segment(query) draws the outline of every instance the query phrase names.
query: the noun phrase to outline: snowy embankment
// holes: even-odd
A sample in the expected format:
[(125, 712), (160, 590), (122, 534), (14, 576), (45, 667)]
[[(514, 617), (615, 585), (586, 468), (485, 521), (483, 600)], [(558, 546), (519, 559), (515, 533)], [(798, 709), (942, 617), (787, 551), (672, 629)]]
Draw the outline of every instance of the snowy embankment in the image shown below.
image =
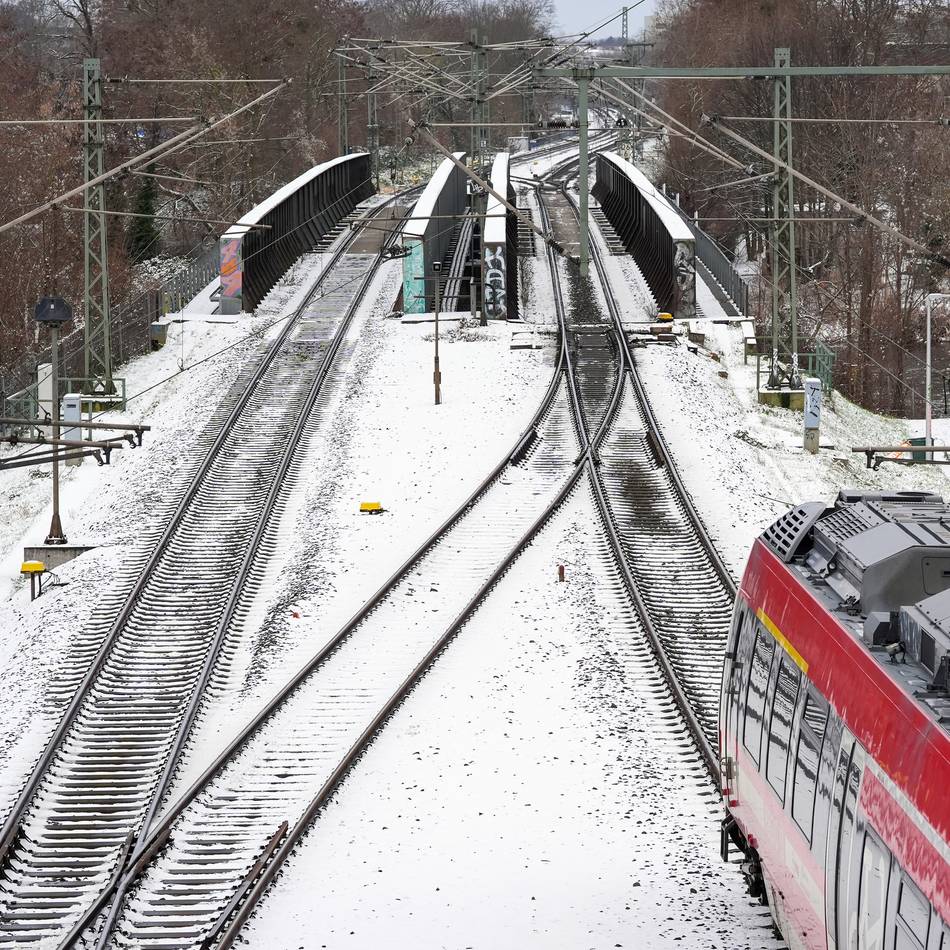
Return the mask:
[[(299, 483), (283, 513), (276, 546), (268, 546), (264, 582), (231, 645), (218, 684), (231, 698), (218, 696), (200, 737), (214, 743), (222, 721), (230, 732), (236, 711), (251, 708), (314, 649), (312, 620), (328, 636), (465, 497), (516, 440), (538, 402), (552, 372), (549, 355), (539, 350), (510, 351), (508, 326), (442, 328), (443, 406), (432, 405), (432, 325), (403, 326), (386, 317), (400, 279), (398, 262), (383, 267), (352, 324), (336, 372), (332, 374), (318, 406), (320, 418), (297, 468)], [(132, 400), (126, 417), (154, 426), (142, 449), (115, 454), (113, 466), (99, 470), (90, 462), (67, 473), (63, 486), (64, 522), (71, 541), (101, 546), (56, 571), (61, 582), (32, 605), (23, 584), (16, 581), (22, 544), (41, 541), (48, 524), (49, 479), (20, 475), (19, 503), (30, 508), (30, 528), (5, 533), (4, 578), (13, 585), (12, 595), (0, 602), (0, 622), (7, 633), (0, 658), (0, 681), (9, 699), (0, 744), (4, 802), (12, 795), (47, 733), (38, 725), (35, 735), (25, 727), (69, 646), (71, 634), (85, 626), (95, 606), (108, 597), (111, 576), (137, 548), (142, 533), (169, 516), (167, 496), (177, 497), (195, 464), (187, 449), (244, 362), (256, 357), (255, 343), (249, 342)], [(255, 318), (241, 318), (240, 324), (173, 324), (166, 349), (140, 358), (123, 370), (134, 394), (173, 374), (183, 351), (187, 366), (245, 336), (250, 326), (266, 327), (293, 310), (321, 264), (315, 260), (296, 268), (295, 285), (280, 284)], [(360, 500), (379, 500), (388, 511), (375, 517), (358, 514)]]
[[(831, 501), (842, 487), (876, 491), (920, 490), (949, 493), (945, 467), (920, 465), (909, 467), (886, 463), (876, 472), (866, 467), (865, 455), (851, 452), (851, 447), (867, 445), (900, 445), (907, 437), (923, 435), (920, 422), (882, 417), (859, 408), (838, 393), (825, 396), (821, 417), (821, 450), (814, 456), (803, 450), (802, 413), (757, 404), (754, 357), (744, 364), (742, 335), (737, 327), (706, 321), (706, 347), (693, 354), (684, 345), (637, 350), (637, 364), (684, 481), (725, 559), (739, 577), (753, 539), (793, 504), (813, 500)], [(938, 440), (947, 423), (942, 419), (935, 426)]]

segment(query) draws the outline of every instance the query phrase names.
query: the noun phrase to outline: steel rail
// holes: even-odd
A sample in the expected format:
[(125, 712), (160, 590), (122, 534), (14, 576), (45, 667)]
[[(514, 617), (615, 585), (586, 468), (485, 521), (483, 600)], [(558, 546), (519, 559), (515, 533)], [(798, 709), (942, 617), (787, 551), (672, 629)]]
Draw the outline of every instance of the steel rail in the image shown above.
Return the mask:
[[(313, 380), (296, 419), (258, 517), (255, 529), (231, 583), (230, 589), (200, 673), (181, 721), (157, 786), (151, 797), (133, 850), (120, 864), (106, 886), (78, 920), (59, 946), (70, 947), (105, 907), (113, 893), (117, 892), (117, 902), (124, 895), (125, 869), (127, 865), (144, 867), (156, 851), (155, 842), (143, 840), (167, 792), (187, 742), (227, 631), (238, 604), (281, 490), (283, 482), (324, 382), (331, 371), (338, 351), (365, 290), (376, 271), (377, 262), (364, 278), (361, 290), (351, 302), (322, 358), (320, 368)], [(269, 367), (308, 305), (317, 295), (332, 270), (359, 236), (359, 229), (354, 229), (340, 245), (265, 355)], [(371, 209), (363, 216), (367, 224), (393, 202), (418, 188), (400, 193)], [(264, 366), (258, 369), (242, 395), (241, 412), (268, 367)], [(135, 587), (140, 591), (144, 586), (150, 573), (147, 563)], [(192, 496), (197, 495), (201, 482), (197, 475), (188, 490)], [(111, 912), (101, 936), (99, 946), (109, 936), (108, 922), (115, 916)], [(226, 433), (221, 433), (211, 451), (219, 449)], [(158, 559), (157, 555), (149, 560), (153, 568)], [(227, 422), (237, 419), (233, 412)]]
[[(255, 529), (232, 580), (228, 597), (218, 622), (199, 677), (193, 689), (191, 699), (179, 725), (175, 740), (158, 784), (153, 793), (141, 826), (146, 829), (151, 825), (170, 785), (189, 736), (226, 635), (283, 487), (284, 480), (291, 466), (315, 404), (334, 365), (337, 355), (365, 293), (376, 273), (382, 258), (381, 254), (365, 277), (359, 290), (345, 311), (322, 358), (320, 366), (311, 383), (284, 448), (256, 522)], [(293, 324), (323, 284), (323, 275), (328, 274), (360, 233), (358, 227), (341, 245), (302, 304), (297, 309)], [(124, 891), (121, 884), (117, 889), (113, 905), (97, 947), (104, 947), (116, 915), (118, 902), (124, 897)], [(134, 863), (147, 848), (137, 844), (129, 860)], [(387, 201), (375, 208), (366, 216), (369, 221), (391, 202)], [(392, 243), (396, 233), (395, 229), (387, 237), (384, 247)]]
[[(418, 563), (481, 498), (510, 464), (516, 463), (531, 446), (554, 401), (563, 377), (567, 376), (578, 400), (573, 381), (562, 313), (560, 320), (558, 358), (550, 383), (535, 414), (510, 451), (471, 494), (388, 579), (321, 650), (313, 657), (257, 714), (139, 841), (138, 853), (142, 856), (112, 888), (124, 895), (167, 840), (173, 826), (182, 813), (314, 671), (324, 663)], [(228, 926), (220, 919), (214, 929), (221, 934), (218, 948), (228, 947), (274, 875), (372, 737), (475, 610), (491, 588), (569, 494), (585, 470), (590, 454), (587, 450), (575, 462), (573, 471), (552, 501), (508, 553), (453, 622), (370, 723), (272, 855), (255, 883), (245, 882), (248, 894)], [(622, 376), (619, 372), (610, 403), (611, 411), (619, 404)], [(109, 930), (117, 922), (120, 900), (115, 900), (108, 925)], [(598, 428), (598, 438), (607, 428), (606, 417)], [(77, 927), (73, 940), (83, 932)]]
[[(478, 501), (506, 469), (521, 458), (537, 437), (538, 430), (553, 403), (562, 378), (566, 355), (562, 336), (555, 369), (538, 409), (511, 449), (469, 496), (400, 566), (308, 663), (303, 666), (269, 701), (201, 774), (140, 838), (137, 849), (140, 856), (118, 882), (110, 882), (110, 891), (127, 891), (167, 839), (173, 825), (181, 814), (311, 674), (315, 672), (380, 604), (404, 577)], [(92, 922), (94, 914), (88, 915), (75, 927), (62, 947), (71, 946)], [(277, 851), (273, 860), (281, 860), (282, 849)], [(287, 840), (296, 839), (292, 828)]]
[[(650, 399), (637, 372), (623, 325), (619, 307), (607, 276), (601, 250), (597, 247), (595, 264), (603, 289), (604, 295), (614, 323), (617, 341), (625, 353), (627, 370), (648, 425), (652, 441), (676, 488), (677, 494), (696, 530), (699, 538), (720, 579), (734, 600), (737, 593), (736, 582), (711, 538), (704, 522), (697, 510), (679, 472), (660, 425), (653, 411)], [(568, 198), (575, 213), (580, 213), (570, 194)]]
[[(641, 586), (627, 560), (600, 472), (592, 465), (591, 472), (599, 511), (623, 576), (662, 672), (714, 783), (718, 784), (720, 769), (719, 756), (701, 724), (673, 662), (654, 624), (648, 607), (641, 592)], [(647, 423), (649, 440), (653, 449), (660, 454), (690, 521), (721, 580), (734, 600), (736, 593), (735, 584), (708, 536), (705, 526), (695, 509), (682, 482), (635, 368), (616, 302), (606, 272), (599, 247), (592, 241), (592, 255), (612, 321), (615, 340), (624, 356), (627, 377), (632, 383), (639, 407)], [(576, 216), (579, 212), (564, 186), (563, 191)]]
[[(690, 733), (714, 781), (718, 780), (719, 770), (718, 758), (694, 710), (679, 676), (653, 621), (637, 580), (627, 560), (599, 469), (595, 461), (594, 446), (590, 446), (586, 458), (598, 512), (608, 536), (612, 550), (635, 608), (661, 672)], [(611, 294), (602, 263), (596, 254), (592, 254), (610, 312), (612, 335), (618, 350), (618, 385), (622, 385), (626, 370), (626, 378), (635, 379), (633, 363), (616, 307), (610, 307)], [(542, 212), (542, 223), (550, 228), (543, 196), (539, 189), (538, 199)], [(554, 283), (558, 283), (556, 263), (549, 254), (549, 265)], [(565, 183), (561, 189), (576, 216), (579, 212), (568, 195)], [(604, 425), (599, 433), (601, 439), (607, 433)], [(563, 167), (568, 168), (574, 163), (568, 162)], [(560, 295), (555, 293), (555, 301), (559, 301)]]
[[(49, 768), (103, 668), (153, 572), (171, 543), (200, 492), (208, 474), (261, 381), (286, 343), (299, 318), (351, 241), (355, 239), (354, 234), (337, 250), (329, 265), (325, 267), (290, 320), (286, 321), (238, 397), (164, 528), (72, 697), (57, 726), (27, 779), (0, 832), (0, 864), (6, 861), (12, 847), (18, 838), (21, 824)], [(166, 771), (170, 774), (185, 743), (201, 694), (195, 691), (177, 734), (172, 753), (176, 761), (167, 760)], [(218, 650), (218, 640), (211, 645), (199, 685), (205, 682)], [(388, 200), (373, 212), (386, 207)], [(135, 847), (135, 857), (142, 849)]]
[[(488, 594), (571, 494), (583, 475), (594, 472), (596, 445), (602, 439), (619, 404), (622, 391), (623, 373), (619, 371), (604, 415), (591, 441), (576, 380), (576, 371), (567, 342), (567, 322), (553, 248), (548, 243), (547, 252), (556, 289), (555, 298), (560, 342), (558, 363), (547, 393), (528, 430), (536, 430), (551, 403), (563, 376), (570, 392), (574, 425), (582, 444), (582, 451), (567, 479), (555, 496), (510, 549), (441, 636), (399, 686), (359, 736), (312, 800), (301, 817), (290, 830), (271, 861), (264, 869), (233, 918), (222, 931), (216, 950), (228, 950), (234, 943), (240, 930), (284, 863), (371, 741), (474, 613)], [(522, 450), (524, 435), (506, 458), (483, 484), (484, 490)], [(413, 558), (406, 562), (406, 569), (419, 558)], [(541, 200), (542, 224), (546, 224)], [(476, 494), (483, 493), (481, 485)]]

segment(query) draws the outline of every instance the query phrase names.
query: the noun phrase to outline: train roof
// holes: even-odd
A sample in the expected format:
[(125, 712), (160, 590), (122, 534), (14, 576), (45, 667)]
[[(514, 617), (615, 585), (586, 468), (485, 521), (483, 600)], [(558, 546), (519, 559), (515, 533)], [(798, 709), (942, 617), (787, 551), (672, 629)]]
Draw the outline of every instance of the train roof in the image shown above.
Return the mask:
[(761, 535), (761, 541), (790, 568), (836, 619), (856, 636), (908, 693), (927, 708), (945, 728), (950, 724), (950, 507), (941, 496), (922, 492), (866, 493), (844, 490), (829, 509), (823, 502), (803, 503), (781, 517)]

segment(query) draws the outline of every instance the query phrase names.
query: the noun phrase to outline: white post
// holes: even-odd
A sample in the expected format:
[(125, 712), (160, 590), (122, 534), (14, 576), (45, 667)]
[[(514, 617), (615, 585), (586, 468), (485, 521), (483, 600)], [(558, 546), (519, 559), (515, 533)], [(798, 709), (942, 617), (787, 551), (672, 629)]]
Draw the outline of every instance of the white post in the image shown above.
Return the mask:
[(925, 299), (926, 309), (926, 371), (925, 394), (925, 445), (929, 447), (932, 443), (932, 421), (931, 388), (932, 383), (931, 370), (931, 302), (932, 295), (928, 294)]
[(822, 392), (821, 379), (811, 377), (802, 379), (804, 394), (803, 442), (805, 450), (815, 455), (819, 449), (820, 416)]

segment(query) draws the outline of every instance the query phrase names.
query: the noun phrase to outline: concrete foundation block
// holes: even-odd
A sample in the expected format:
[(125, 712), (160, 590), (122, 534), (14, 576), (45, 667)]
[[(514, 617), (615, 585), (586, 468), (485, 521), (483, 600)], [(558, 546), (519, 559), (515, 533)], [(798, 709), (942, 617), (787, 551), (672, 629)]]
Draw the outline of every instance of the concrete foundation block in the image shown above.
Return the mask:
[(804, 391), (783, 389), (778, 390), (760, 389), (758, 393), (758, 404), (804, 412)]
[(88, 546), (71, 544), (57, 545), (44, 545), (24, 546), (24, 561), (39, 561), (43, 563), (47, 570), (52, 570), (79, 556), (89, 550), (93, 550), (95, 546)]

